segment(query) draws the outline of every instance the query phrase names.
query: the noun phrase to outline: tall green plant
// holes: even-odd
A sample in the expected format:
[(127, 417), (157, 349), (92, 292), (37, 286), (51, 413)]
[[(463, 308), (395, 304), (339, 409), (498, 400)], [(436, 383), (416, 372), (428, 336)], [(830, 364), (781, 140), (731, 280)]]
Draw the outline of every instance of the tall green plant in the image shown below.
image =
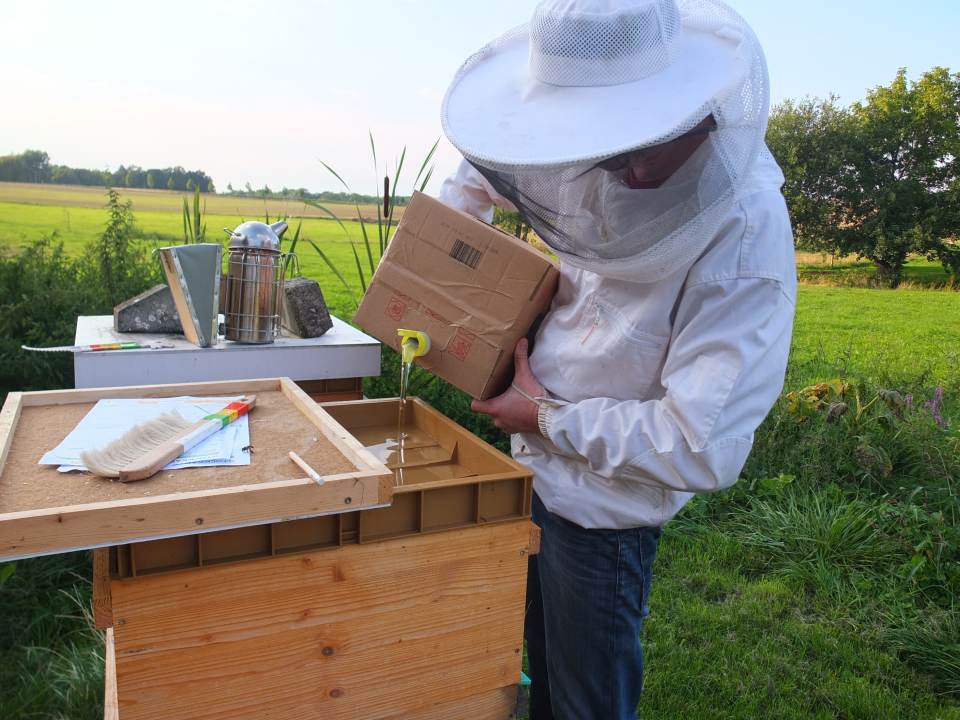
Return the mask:
[[(361, 211), (359, 203), (354, 203), (357, 217), (361, 231), (362, 243), (370, 278), (373, 276), (390, 240), (394, 221), (394, 212), (397, 202), (397, 190), (406, 156), (406, 145), (402, 150), (394, 168), (392, 185), (385, 167), (383, 195), (379, 184), (380, 170), (374, 138), (371, 131), (369, 138), (374, 170), (377, 176), (376, 191), (377, 208), (375, 246), (370, 224)], [(424, 191), (434, 172), (434, 167), (431, 163), (439, 143), (439, 138), (430, 149), (421, 163), (413, 182), (413, 188), (418, 191)], [(368, 283), (356, 242), (349, 240), (362, 290), (366, 292)], [(345, 234), (349, 237), (346, 227), (340, 219), (326, 207), (307, 198), (306, 203), (319, 209), (338, 223)], [(321, 160), (322, 165), (345, 189), (349, 194), (354, 192), (338, 172), (325, 162)], [(314, 243), (314, 247), (328, 266), (343, 280), (343, 275)]]
[(202, 243), (206, 241), (206, 225), (202, 218), (205, 214), (205, 203), (201, 209), (200, 196), (200, 188), (198, 186), (194, 188), (193, 204), (192, 213), (190, 206), (186, 197), (183, 198), (183, 210), (182, 208), (184, 244), (198, 243)]

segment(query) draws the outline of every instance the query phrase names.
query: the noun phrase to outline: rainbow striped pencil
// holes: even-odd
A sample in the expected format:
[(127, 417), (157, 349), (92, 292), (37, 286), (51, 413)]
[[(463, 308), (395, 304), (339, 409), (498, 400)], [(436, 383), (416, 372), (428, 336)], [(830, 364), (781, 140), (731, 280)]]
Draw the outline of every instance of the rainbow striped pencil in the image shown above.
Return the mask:
[(137, 349), (151, 349), (170, 348), (174, 347), (171, 343), (155, 342), (146, 344), (130, 341), (132, 342), (119, 342), (98, 344), (66, 346), (46, 347), (45, 348), (22, 345), (21, 349), (28, 351), (39, 352), (92, 352)]

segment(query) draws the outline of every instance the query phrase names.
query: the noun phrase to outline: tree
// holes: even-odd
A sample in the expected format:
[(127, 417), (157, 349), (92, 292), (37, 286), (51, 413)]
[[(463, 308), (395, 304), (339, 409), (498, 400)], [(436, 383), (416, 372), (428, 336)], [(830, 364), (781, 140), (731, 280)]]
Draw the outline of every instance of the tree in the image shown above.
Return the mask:
[(0, 180), (15, 182), (45, 183), (50, 181), (52, 173), (48, 153), (35, 150), (28, 150), (18, 155), (9, 155), (0, 157)]
[(770, 117), (766, 140), (769, 147), (778, 160), (786, 179), (783, 191), (788, 204), (798, 245), (809, 250), (834, 252), (836, 243), (835, 231), (845, 220), (841, 204), (836, 201), (842, 191), (841, 180), (847, 152), (846, 146), (849, 121), (848, 112), (837, 106), (835, 96), (824, 100), (786, 101), (774, 108)]
[(148, 171), (146, 178), (146, 187), (153, 190), (156, 186), (156, 177), (153, 171)]
[(176, 187), (176, 183), (174, 177), (171, 176), (167, 181), (166, 185), (168, 190), (174, 190)]
[(194, 184), (193, 180), (188, 178), (186, 182), (185, 190), (192, 191), (194, 190)]
[(44, 183), (49, 181), (51, 172), (49, 156), (46, 152), (34, 150), (27, 150), (20, 155), (20, 159), (25, 177), (23, 181), (35, 183)]
[(784, 169), (787, 180), (785, 191), (800, 243), (808, 247), (867, 258), (877, 266), (877, 282), (895, 288), (899, 283), (903, 265), (911, 253), (938, 260), (956, 277), (960, 269), (960, 204), (960, 77), (943, 68), (935, 68), (914, 82), (907, 81), (906, 70), (901, 70), (891, 84), (870, 90), (865, 101), (840, 109), (833, 100), (781, 104), (772, 113), (767, 142)]

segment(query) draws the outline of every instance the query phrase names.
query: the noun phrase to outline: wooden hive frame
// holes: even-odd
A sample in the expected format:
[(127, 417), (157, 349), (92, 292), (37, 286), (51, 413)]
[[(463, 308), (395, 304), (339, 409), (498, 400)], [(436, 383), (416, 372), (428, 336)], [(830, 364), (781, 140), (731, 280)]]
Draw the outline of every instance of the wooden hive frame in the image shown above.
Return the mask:
[[(393, 474), (290, 379), (274, 379), (17, 393), (10, 393), (0, 413), (0, 560), (13, 559), (207, 531), (382, 506), (391, 501)], [(273, 476), (287, 450), (283, 442), (275, 442), (265, 428), (257, 443), (262, 454), (254, 456), (251, 465), (238, 468), (199, 468), (168, 473), (166, 478), (130, 483), (137, 488), (120, 488), (123, 484), (103, 482), (95, 491), (117, 495), (89, 502), (83, 498), (57, 503), (58, 488), (77, 481), (64, 479), (53, 467), (36, 465), (41, 453), (54, 445), (73, 426), (87, 406), (103, 398), (148, 398), (187, 395), (229, 395), (259, 393), (258, 406), (250, 420), (259, 417), (282, 418), (310, 436), (299, 441), (316, 450), (317, 458), (330, 457), (330, 466), (340, 468), (340, 472), (324, 473), (326, 482), (320, 487), (286, 459), (281, 480)], [(59, 410), (75, 418), (59, 431), (61, 437), (44, 436), (45, 428), (22, 428), (24, 418), (42, 410), (45, 422), (57, 417)], [(41, 486), (55, 498), (11, 511), (2, 500)], [(162, 489), (156, 495), (144, 490), (139, 497), (129, 497), (152, 484)], [(272, 398), (273, 410), (264, 410), (266, 397)]]

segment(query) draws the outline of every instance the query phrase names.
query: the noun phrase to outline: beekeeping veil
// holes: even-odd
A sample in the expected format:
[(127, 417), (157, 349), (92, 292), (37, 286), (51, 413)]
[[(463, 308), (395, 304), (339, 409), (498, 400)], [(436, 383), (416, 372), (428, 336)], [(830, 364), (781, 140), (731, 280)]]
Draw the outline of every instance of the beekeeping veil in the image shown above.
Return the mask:
[[(769, 103), (767, 70), (763, 53), (751, 29), (737, 13), (718, 0), (546, 0), (538, 5), (530, 23), (509, 32), (470, 57), (457, 73), (443, 100), (442, 121), (445, 134), (501, 195), (511, 200), (526, 220), (563, 261), (603, 275), (644, 282), (660, 279), (687, 265), (703, 252), (732, 206), (763, 145)], [(675, 172), (655, 187), (625, 182), (624, 167), (663, 148), (654, 148), (705, 125), (717, 126)]]

